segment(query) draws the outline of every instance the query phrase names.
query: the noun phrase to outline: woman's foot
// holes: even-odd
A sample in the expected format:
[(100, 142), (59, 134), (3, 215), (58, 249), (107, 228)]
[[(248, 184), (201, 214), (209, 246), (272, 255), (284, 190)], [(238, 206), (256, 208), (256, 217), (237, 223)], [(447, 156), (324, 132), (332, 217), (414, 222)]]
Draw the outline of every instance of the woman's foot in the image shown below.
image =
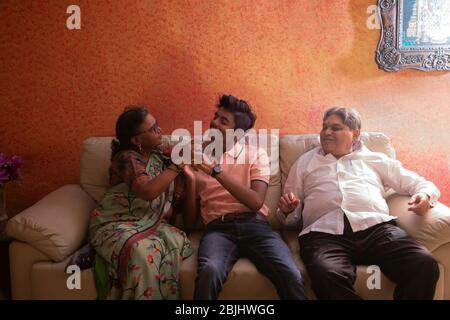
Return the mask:
[(76, 265), (81, 269), (79, 270), (84, 270), (92, 267), (94, 263), (96, 252), (94, 248), (92, 247), (90, 243), (87, 243), (77, 251), (76, 251), (67, 264), (65, 269), (67, 270), (68, 267), (72, 265)]

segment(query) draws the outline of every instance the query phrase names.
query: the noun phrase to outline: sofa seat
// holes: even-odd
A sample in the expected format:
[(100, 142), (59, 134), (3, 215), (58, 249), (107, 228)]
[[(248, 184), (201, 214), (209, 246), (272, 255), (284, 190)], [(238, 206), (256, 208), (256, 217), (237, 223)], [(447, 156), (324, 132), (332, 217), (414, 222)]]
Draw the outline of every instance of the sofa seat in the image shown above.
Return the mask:
[[(81, 274), (81, 288), (69, 290), (67, 286), (68, 275), (64, 270), (70, 258), (58, 263), (48, 261), (37, 261), (32, 265), (30, 274), (31, 286), (31, 297), (35, 300), (92, 300), (96, 298), (96, 292), (91, 269), (83, 270)], [(265, 276), (258, 272), (254, 264), (246, 258), (240, 258), (232, 269), (218, 299), (225, 300), (251, 300), (256, 298), (260, 300), (279, 300), (275, 287)], [(188, 235), (194, 250), (194, 254), (182, 262), (180, 273), (180, 298), (186, 300), (193, 299), (195, 279), (197, 268), (197, 254), (202, 232), (198, 231)], [(369, 290), (366, 285), (368, 279), (367, 266), (359, 265), (357, 269), (357, 277), (354, 287), (357, 293), (363, 298), (369, 300), (385, 300), (392, 299), (395, 284), (382, 274), (380, 283), (382, 290), (375, 289)], [(282, 235), (291, 251), (304, 280), (306, 293), (309, 299), (316, 299), (311, 287), (310, 280), (299, 254), (299, 247), (296, 231), (283, 231)], [(443, 299), (444, 274), (444, 267), (439, 263), (441, 275), (436, 288), (435, 299)], [(27, 250), (34, 251), (31, 246)], [(27, 246), (25, 243), (20, 245)]]
[(92, 300), (96, 299), (96, 290), (91, 269), (82, 270), (80, 277), (80, 288), (68, 289), (67, 284), (70, 274), (65, 273), (65, 268), (69, 260), (57, 263), (54, 263), (47, 261), (38, 262), (33, 265), (31, 271), (31, 276), (32, 296), (34, 300)]
[(72, 256), (68, 256), (64, 261), (56, 262), (51, 260), (41, 252), (29, 244), (19, 241), (14, 241), (10, 246), (10, 264), (13, 299), (42, 300), (92, 300), (96, 298), (96, 292), (91, 269), (83, 270), (80, 276), (80, 289), (75, 289), (69, 290), (67, 287), (67, 280), (70, 275), (65, 272), (65, 268)]

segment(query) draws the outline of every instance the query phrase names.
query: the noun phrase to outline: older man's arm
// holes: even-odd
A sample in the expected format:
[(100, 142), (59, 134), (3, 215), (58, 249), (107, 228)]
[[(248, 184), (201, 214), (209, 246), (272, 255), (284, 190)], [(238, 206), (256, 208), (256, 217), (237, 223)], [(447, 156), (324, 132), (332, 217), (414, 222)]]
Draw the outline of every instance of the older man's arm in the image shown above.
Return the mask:
[(408, 203), (410, 206), (409, 211), (412, 211), (418, 214), (425, 214), (429, 209), (431, 204), (435, 204), (440, 196), (440, 192), (434, 184), (416, 173), (403, 167), (400, 161), (389, 159), (384, 159), (384, 165), (382, 168), (378, 168), (383, 180), (383, 182), (386, 186), (390, 187), (400, 194), (411, 196), (410, 201)]
[(301, 217), (303, 205), (301, 200), (303, 199), (303, 172), (301, 159), (298, 159), (292, 166), (289, 172), (288, 178), (287, 178), (276, 214), (277, 218), (284, 227), (292, 229), (301, 230)]

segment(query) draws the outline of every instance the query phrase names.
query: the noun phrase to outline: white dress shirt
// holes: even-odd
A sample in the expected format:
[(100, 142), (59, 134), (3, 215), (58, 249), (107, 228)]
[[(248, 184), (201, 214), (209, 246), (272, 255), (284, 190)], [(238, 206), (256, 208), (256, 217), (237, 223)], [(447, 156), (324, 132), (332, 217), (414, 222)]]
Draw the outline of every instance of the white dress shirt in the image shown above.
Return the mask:
[(321, 147), (317, 147), (301, 156), (293, 165), (290, 170), (284, 189), (283, 194), (293, 192), (303, 203), (286, 217), (278, 208), (277, 216), (282, 224), (289, 227), (303, 228), (299, 236), (314, 231), (339, 235), (343, 234), (345, 213), (354, 232), (364, 230), (377, 224), (395, 219), (395, 217), (389, 215), (389, 209), (385, 200), (386, 192), (390, 187), (399, 194), (412, 195), (421, 192), (426, 193), (430, 198), (430, 202), (435, 203), (441, 194), (435, 185), (412, 171), (405, 169), (399, 161), (388, 158), (385, 154), (372, 152), (365, 147), (361, 141), (354, 145), (354, 151), (338, 159), (331, 154), (325, 155)]

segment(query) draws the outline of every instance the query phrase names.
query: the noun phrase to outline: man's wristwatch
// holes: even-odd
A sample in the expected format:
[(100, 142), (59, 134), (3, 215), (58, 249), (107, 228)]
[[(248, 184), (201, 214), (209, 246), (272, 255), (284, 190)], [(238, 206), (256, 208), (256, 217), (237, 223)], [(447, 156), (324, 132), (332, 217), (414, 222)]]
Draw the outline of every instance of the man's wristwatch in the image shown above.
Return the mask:
[(429, 200), (429, 206), (430, 208), (434, 208), (436, 206), (437, 202), (435, 198), (436, 197), (432, 197), (428, 196)]
[(215, 178), (220, 172), (221, 174), (221, 168), (219, 164), (215, 165), (212, 169), (211, 176)]
[(430, 200), (428, 202), (430, 205), (431, 210), (432, 208), (436, 207), (437, 202), (436, 199), (430, 198)]

